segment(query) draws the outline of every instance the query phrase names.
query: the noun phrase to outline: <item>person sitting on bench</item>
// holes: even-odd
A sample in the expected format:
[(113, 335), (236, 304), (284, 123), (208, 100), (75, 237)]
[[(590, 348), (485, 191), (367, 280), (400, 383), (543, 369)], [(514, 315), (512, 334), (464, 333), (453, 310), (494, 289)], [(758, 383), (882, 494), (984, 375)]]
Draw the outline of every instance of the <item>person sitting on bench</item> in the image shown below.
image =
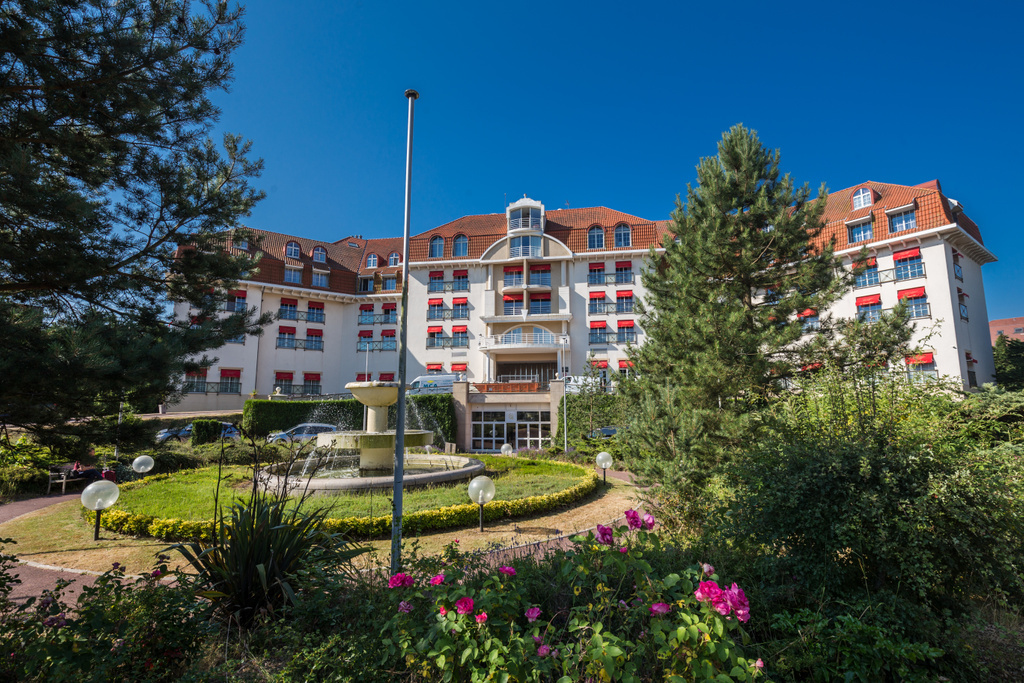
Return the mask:
[(71, 469), (70, 476), (72, 478), (85, 478), (91, 482), (100, 480), (102, 477), (101, 473), (96, 468), (84, 468), (79, 460), (75, 462)]

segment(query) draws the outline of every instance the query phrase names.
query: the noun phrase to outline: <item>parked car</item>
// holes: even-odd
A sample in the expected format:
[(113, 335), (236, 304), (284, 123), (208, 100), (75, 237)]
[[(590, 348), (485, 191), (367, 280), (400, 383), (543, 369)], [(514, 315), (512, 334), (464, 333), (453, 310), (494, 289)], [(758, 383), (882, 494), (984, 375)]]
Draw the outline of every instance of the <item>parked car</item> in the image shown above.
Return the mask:
[[(171, 440), (182, 442), (190, 440), (192, 434), (193, 424), (191, 423), (184, 427), (165, 429), (157, 433), (156, 441), (159, 445)], [(231, 423), (221, 422), (222, 426), (221, 438), (230, 439), (236, 441), (240, 441), (241, 437), (240, 431)]]
[(288, 430), (279, 432), (273, 433), (267, 437), (267, 442), (281, 444), (302, 443), (316, 438), (318, 434), (336, 431), (337, 427), (334, 425), (322, 423), (303, 423)]
[(586, 438), (595, 439), (605, 439), (610, 438), (616, 435), (619, 429), (618, 427), (612, 426), (606, 426), (595, 430), (588, 434)]
[(407, 395), (437, 394), (444, 393), (453, 393), (453, 383), (459, 380), (459, 376), (455, 374), (450, 374), (446, 375), (425, 375), (417, 377), (407, 385)]

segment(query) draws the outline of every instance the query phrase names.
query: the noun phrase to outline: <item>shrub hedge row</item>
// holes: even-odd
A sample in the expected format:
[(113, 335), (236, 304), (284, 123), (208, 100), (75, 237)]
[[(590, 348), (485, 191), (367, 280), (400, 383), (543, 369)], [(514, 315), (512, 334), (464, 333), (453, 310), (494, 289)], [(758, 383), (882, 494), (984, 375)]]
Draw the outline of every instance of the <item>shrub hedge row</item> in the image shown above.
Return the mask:
[(191, 444), (193, 447), (219, 441), (223, 428), (219, 420), (198, 419), (193, 422), (191, 438)]
[[(138, 536), (149, 536), (171, 542), (197, 539), (205, 541), (213, 540), (214, 520), (199, 520), (163, 519), (150, 515), (137, 514), (116, 507), (104, 512), (101, 518), (101, 525), (110, 531)], [(595, 490), (600, 480), (596, 473), (579, 468), (584, 473), (580, 482), (569, 488), (550, 494), (506, 501), (493, 501), (484, 507), (484, 520), (491, 521), (519, 517), (546, 512), (580, 501)], [(477, 523), (479, 513), (477, 505), (466, 504), (410, 513), (403, 516), (403, 530), (411, 534), (468, 526)], [(391, 534), (391, 516), (370, 517), (327, 518), (324, 523), (325, 531), (344, 534), (349, 537), (364, 539)], [(157, 475), (123, 485), (121, 490), (127, 490), (166, 478), (170, 475)], [(83, 519), (90, 523), (94, 521), (92, 512), (82, 508)]]

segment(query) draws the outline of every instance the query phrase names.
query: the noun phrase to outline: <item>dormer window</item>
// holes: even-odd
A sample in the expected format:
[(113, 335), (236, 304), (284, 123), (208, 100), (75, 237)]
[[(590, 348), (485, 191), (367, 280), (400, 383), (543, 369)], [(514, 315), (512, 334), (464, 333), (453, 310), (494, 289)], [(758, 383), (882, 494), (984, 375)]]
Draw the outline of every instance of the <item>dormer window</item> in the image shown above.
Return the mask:
[(400, 255), (396, 252), (394, 252), (389, 255), (388, 264), (390, 266), (395, 266), (399, 265), (400, 261)]
[(600, 226), (593, 226), (588, 231), (588, 249), (604, 249), (604, 229)]
[(296, 242), (292, 241), (287, 243), (285, 253), (288, 258), (292, 258), (296, 259), (300, 258), (301, 252), (300, 245)]
[(366, 259), (366, 268), (377, 268), (378, 264), (378, 256), (375, 254), (369, 254)]
[(459, 234), (455, 237), (453, 243), (453, 251), (452, 256), (455, 258), (459, 258), (468, 257), (468, 236)]
[(615, 247), (631, 247), (631, 231), (629, 225), (622, 224), (615, 227)]
[(444, 241), (442, 237), (436, 236), (430, 240), (429, 247), (429, 258), (442, 258), (443, 256)]
[(862, 188), (853, 193), (853, 209), (856, 210), (869, 206), (873, 204), (873, 198), (871, 188)]
[(509, 214), (509, 230), (524, 229), (534, 229), (539, 230), (541, 227), (541, 209), (538, 207), (524, 207), (522, 208), (512, 209)]
[(319, 263), (326, 263), (327, 257), (327, 253), (325, 248), (318, 246), (314, 248), (312, 253), (313, 261)]

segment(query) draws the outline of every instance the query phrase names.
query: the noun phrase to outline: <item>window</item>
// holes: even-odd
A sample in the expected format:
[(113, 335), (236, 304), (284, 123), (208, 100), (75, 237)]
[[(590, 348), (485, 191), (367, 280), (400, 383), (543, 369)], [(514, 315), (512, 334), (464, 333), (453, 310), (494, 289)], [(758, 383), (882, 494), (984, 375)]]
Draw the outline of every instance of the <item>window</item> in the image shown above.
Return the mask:
[(505, 316), (512, 315), (521, 315), (523, 308), (523, 299), (522, 295), (506, 295), (504, 298), (504, 308), (503, 312)]
[(540, 208), (534, 207), (526, 207), (519, 209), (515, 209), (509, 212), (509, 230), (531, 228), (539, 229), (541, 225), (541, 212)]
[(530, 306), (529, 313), (533, 315), (551, 314), (551, 305), (550, 294), (533, 294), (530, 298)]
[(275, 389), (279, 388), (282, 394), (292, 394), (293, 378), (293, 373), (289, 372), (279, 372), (275, 374), (275, 381), (274, 383)]
[(457, 326), (453, 328), (452, 341), (452, 346), (456, 348), (468, 348), (468, 332), (466, 326)]
[(599, 226), (593, 226), (588, 231), (588, 249), (604, 249), (604, 229)]
[(328, 286), (329, 273), (315, 272), (315, 270), (312, 274), (312, 287), (320, 287), (327, 288)]
[(389, 255), (388, 264), (391, 267), (398, 266), (401, 261), (401, 256), (396, 252), (394, 252)]
[(919, 254), (915, 256), (895, 260), (895, 277), (897, 281), (921, 277), (925, 275), (924, 265)]
[(383, 304), (382, 323), (389, 323), (393, 324), (397, 322), (397, 304), (385, 304)]
[(444, 316), (444, 310), (443, 301), (440, 299), (432, 299), (428, 301), (428, 320), (441, 320)]
[(871, 303), (859, 304), (857, 307), (858, 317), (860, 321), (865, 322), (872, 323), (880, 320), (881, 312), (881, 305), (880, 301), (875, 303)]
[(385, 351), (393, 351), (397, 350), (397, 344), (396, 331), (392, 329), (393, 330), (382, 330), (382, 337), (381, 348)]
[(247, 240), (236, 240), (233, 246), (237, 249), (244, 250), (248, 250), (249, 246)]
[(1020, 334), (1024, 333), (1024, 328), (1015, 328), (1014, 331), (1015, 334)]
[(591, 294), (589, 302), (588, 311), (589, 314), (602, 314), (606, 312), (605, 295), (603, 292), (598, 293), (596, 292)]
[(428, 327), (426, 348), (443, 348), (445, 339), (443, 329), (440, 327)]
[(523, 270), (522, 266), (506, 266), (504, 269), (504, 274), (503, 283), (504, 287), (521, 287), (524, 283)]
[(454, 238), (453, 245), (453, 250), (452, 254), (454, 258), (461, 258), (468, 257), (468, 237), (465, 235), (458, 235)]
[(289, 258), (293, 258), (297, 259), (300, 258), (301, 252), (300, 245), (296, 242), (292, 241), (287, 243), (285, 255)]
[(325, 323), (325, 319), (324, 308), (322, 303), (309, 302), (305, 319), (309, 322)]
[(295, 349), (295, 327), (280, 327), (276, 345), (277, 348), (286, 348)]
[(456, 299), (453, 301), (452, 314), (453, 319), (469, 319), (468, 310), (468, 299)]
[(442, 258), (443, 256), (444, 241), (442, 237), (436, 236), (430, 240), (429, 247), (429, 258)]
[(297, 300), (289, 299), (282, 299), (280, 304), (279, 315), (279, 319), (297, 320)]
[(855, 286), (860, 288), (879, 284), (879, 274), (877, 265), (872, 265), (866, 267), (860, 274), (855, 277)]
[(443, 271), (429, 272), (428, 292), (440, 292), (444, 291), (444, 275)]
[(590, 324), (590, 333), (589, 344), (602, 344), (610, 341), (607, 331), (607, 324), (603, 321), (592, 321)]
[(802, 329), (803, 333), (808, 333), (820, 330), (820, 321), (819, 314), (815, 311), (811, 309), (807, 309), (797, 317), (802, 321)]
[(920, 383), (939, 378), (932, 353), (924, 353), (917, 356), (908, 356), (906, 359), (908, 379), (914, 383)]
[(853, 209), (856, 210), (872, 205), (873, 201), (871, 189), (867, 188), (861, 188), (854, 193), (853, 198)]
[(911, 210), (890, 216), (889, 221), (890, 223), (889, 232), (893, 233), (916, 228), (915, 211)]
[[(358, 333), (357, 350), (359, 352), (367, 352), (373, 350), (373, 330), (362, 330)], [(361, 382), (365, 380), (357, 380)]]
[(551, 287), (551, 272), (550, 265), (543, 265), (530, 266), (530, 284), (533, 285)]
[(383, 284), (382, 291), (395, 291), (397, 288), (397, 277), (393, 275), (391, 276), (385, 276), (383, 279)]
[(615, 229), (615, 247), (631, 247), (631, 233), (629, 225), (622, 224), (617, 226)]
[(291, 268), (285, 267), (284, 279), (285, 283), (302, 284), (302, 270), (298, 268)]
[(454, 271), (453, 275), (452, 286), (452, 291), (469, 291), (468, 271), (462, 270), (464, 271)]
[(930, 317), (929, 307), (926, 296), (908, 297), (905, 300), (907, 305), (908, 315), (911, 319), (927, 318)]
[(622, 321), (621, 319), (618, 323), (618, 343), (636, 343), (636, 333), (633, 321)]
[(240, 312), (246, 310), (246, 291), (242, 290), (230, 291), (223, 309), (228, 312)]
[(307, 335), (304, 346), (306, 350), (314, 350), (323, 351), (323, 343), (322, 330), (311, 330), (313, 329), (307, 331)]
[(588, 282), (589, 285), (605, 285), (605, 266), (603, 263), (597, 264), (591, 263), (589, 267)]
[(618, 292), (616, 300), (616, 313), (632, 313), (634, 310), (634, 298), (632, 292)]
[(443, 374), (443, 365), (439, 363), (429, 363), (426, 367), (428, 376), (429, 375)]
[(516, 328), (509, 331), (502, 335), (502, 344), (521, 344), (523, 341), (523, 332), (522, 328)]
[(322, 263), (326, 263), (327, 257), (327, 253), (325, 249), (320, 246), (316, 246), (313, 250), (312, 254), (314, 262)]
[(360, 278), (359, 281), (358, 291), (362, 293), (371, 292), (373, 291), (373, 278)]
[(375, 254), (369, 254), (366, 259), (366, 268), (377, 268), (378, 264), (378, 256)]
[[(475, 451), (498, 451), (506, 441), (506, 417), (504, 409), (499, 411), (472, 411), (472, 437), (471, 448)], [(513, 438), (510, 432), (509, 439)]]
[(871, 239), (873, 235), (873, 224), (870, 220), (859, 224), (848, 226), (848, 242), (852, 243)]
[(321, 377), (319, 373), (304, 373), (303, 389), (303, 393), (313, 395), (318, 395), (322, 393), (321, 384)]
[(540, 236), (525, 236), (521, 237), (512, 237), (510, 240), (510, 249), (509, 256), (512, 258), (518, 258), (523, 257), (532, 258), (542, 256), (542, 241)]
[(245, 334), (240, 332), (237, 336), (225, 339), (226, 343), (230, 343), (245, 344)]
[(616, 284), (624, 284), (633, 283), (632, 262), (618, 262), (616, 265), (616, 275), (615, 280)]
[(204, 370), (186, 374), (184, 391), (187, 393), (206, 393), (206, 371)]

